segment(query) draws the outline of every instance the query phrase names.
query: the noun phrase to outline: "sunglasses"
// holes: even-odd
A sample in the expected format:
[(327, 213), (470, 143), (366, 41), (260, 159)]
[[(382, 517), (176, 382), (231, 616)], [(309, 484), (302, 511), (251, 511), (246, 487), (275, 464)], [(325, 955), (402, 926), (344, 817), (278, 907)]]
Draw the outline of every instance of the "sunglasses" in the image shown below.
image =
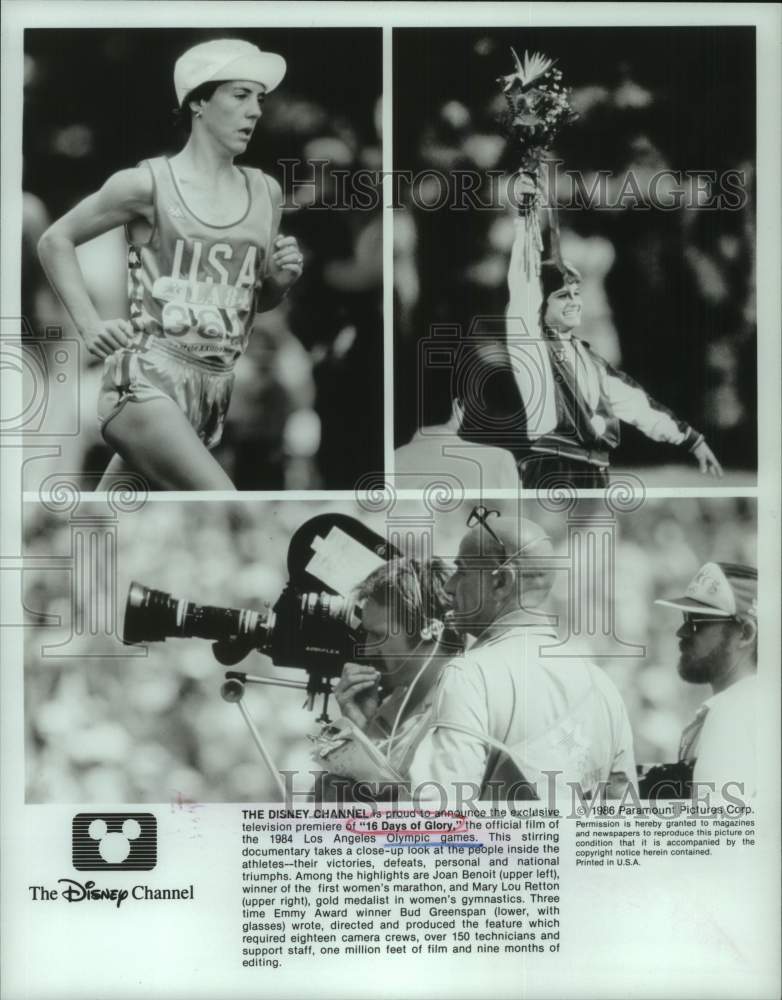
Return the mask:
[(693, 616), (685, 613), (683, 616), (683, 627), (689, 628), (690, 633), (695, 634), (703, 627), (713, 624), (724, 623), (728, 621), (738, 621), (734, 616), (717, 616), (703, 617)]

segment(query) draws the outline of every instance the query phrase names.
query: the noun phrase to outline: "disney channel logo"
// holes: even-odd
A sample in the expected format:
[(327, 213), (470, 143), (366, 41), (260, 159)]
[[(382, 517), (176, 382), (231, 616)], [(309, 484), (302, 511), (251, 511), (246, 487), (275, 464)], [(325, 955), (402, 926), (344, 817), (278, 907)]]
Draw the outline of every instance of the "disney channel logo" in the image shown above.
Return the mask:
[(157, 818), (151, 813), (127, 813), (80, 813), (75, 815), (72, 822), (72, 864), (77, 871), (147, 871), (153, 869), (157, 862)]
[(129, 888), (100, 888), (92, 879), (82, 883), (69, 878), (57, 879), (57, 885), (65, 887), (60, 889), (48, 888), (41, 885), (33, 885), (28, 887), (33, 902), (51, 902), (59, 899), (70, 903), (88, 901), (113, 901), (118, 909), (126, 899), (149, 901), (174, 900), (194, 900), (194, 888), (192, 884), (185, 888), (154, 888), (141, 884)]
[[(149, 871), (157, 865), (157, 819), (152, 813), (101, 813), (77, 813), (72, 820), (72, 864), (77, 871)], [(143, 900), (194, 900), (194, 887), (178, 888), (155, 888), (140, 884), (125, 888), (100, 888), (93, 879), (82, 882), (69, 878), (62, 878), (57, 881), (58, 889), (37, 885), (28, 886), (33, 901), (46, 901), (63, 900), (69, 903), (88, 901), (113, 901), (118, 909), (126, 899)]]

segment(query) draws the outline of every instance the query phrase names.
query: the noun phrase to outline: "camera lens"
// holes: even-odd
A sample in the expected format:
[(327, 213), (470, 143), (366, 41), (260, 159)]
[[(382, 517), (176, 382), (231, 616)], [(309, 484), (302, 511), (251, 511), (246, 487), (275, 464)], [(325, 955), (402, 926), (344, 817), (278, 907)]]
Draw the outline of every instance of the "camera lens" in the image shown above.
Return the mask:
[(123, 640), (127, 644), (161, 641), (178, 633), (178, 608), (181, 603), (164, 592), (148, 588), (133, 581), (130, 587), (126, 607)]

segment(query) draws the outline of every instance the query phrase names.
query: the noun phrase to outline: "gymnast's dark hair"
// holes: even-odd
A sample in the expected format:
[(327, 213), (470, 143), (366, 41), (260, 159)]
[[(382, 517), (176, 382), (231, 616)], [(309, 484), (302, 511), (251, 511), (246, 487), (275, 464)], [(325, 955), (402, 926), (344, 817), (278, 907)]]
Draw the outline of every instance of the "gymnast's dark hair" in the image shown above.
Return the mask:
[(571, 265), (565, 262), (560, 263), (551, 258), (542, 262), (540, 272), (542, 299), (540, 310), (540, 323), (541, 329), (545, 329), (545, 317), (549, 296), (569, 284), (579, 284), (581, 280), (580, 272)]

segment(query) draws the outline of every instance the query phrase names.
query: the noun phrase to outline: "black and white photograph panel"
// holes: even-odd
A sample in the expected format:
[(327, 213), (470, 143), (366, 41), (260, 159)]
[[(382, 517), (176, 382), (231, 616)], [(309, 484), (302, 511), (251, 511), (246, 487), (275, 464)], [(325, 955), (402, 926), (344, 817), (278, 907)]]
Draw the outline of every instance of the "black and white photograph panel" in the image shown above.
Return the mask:
[(535, 488), (551, 475), (578, 488), (602, 488), (616, 471), (632, 472), (653, 488), (755, 485), (757, 468), (755, 256), (755, 31), (753, 27), (667, 27), (398, 29), (394, 31), (395, 301), (395, 469), (399, 485), (424, 482), (436, 472), (452, 473), (481, 488)]
[[(383, 471), (382, 211), (376, 184), (381, 162), (381, 31), (374, 29), (215, 28), (27, 29), (25, 39), (22, 301), (28, 395), (45, 401), (35, 444), (56, 443), (58, 452), (28, 463), (26, 489), (33, 490), (51, 473), (78, 475), (80, 488), (107, 490), (117, 481), (135, 482), (140, 490), (258, 490), (351, 488), (363, 474)], [(360, 174), (362, 199), (344, 194)]]
[(25, 705), (27, 802), (50, 803), (427, 800), (446, 802), (541, 800), (579, 794), (623, 799), (690, 798), (693, 788), (749, 798), (756, 794), (755, 751), (758, 677), (772, 665), (758, 662), (756, 501), (707, 498), (649, 499), (612, 487), (600, 500), (559, 489), (534, 501), (471, 500), (439, 493), (414, 502), (379, 492), (361, 501), (146, 502), (108, 494), (102, 502), (63, 491), (43, 504), (25, 504), (25, 553), (36, 567), (25, 573)]

